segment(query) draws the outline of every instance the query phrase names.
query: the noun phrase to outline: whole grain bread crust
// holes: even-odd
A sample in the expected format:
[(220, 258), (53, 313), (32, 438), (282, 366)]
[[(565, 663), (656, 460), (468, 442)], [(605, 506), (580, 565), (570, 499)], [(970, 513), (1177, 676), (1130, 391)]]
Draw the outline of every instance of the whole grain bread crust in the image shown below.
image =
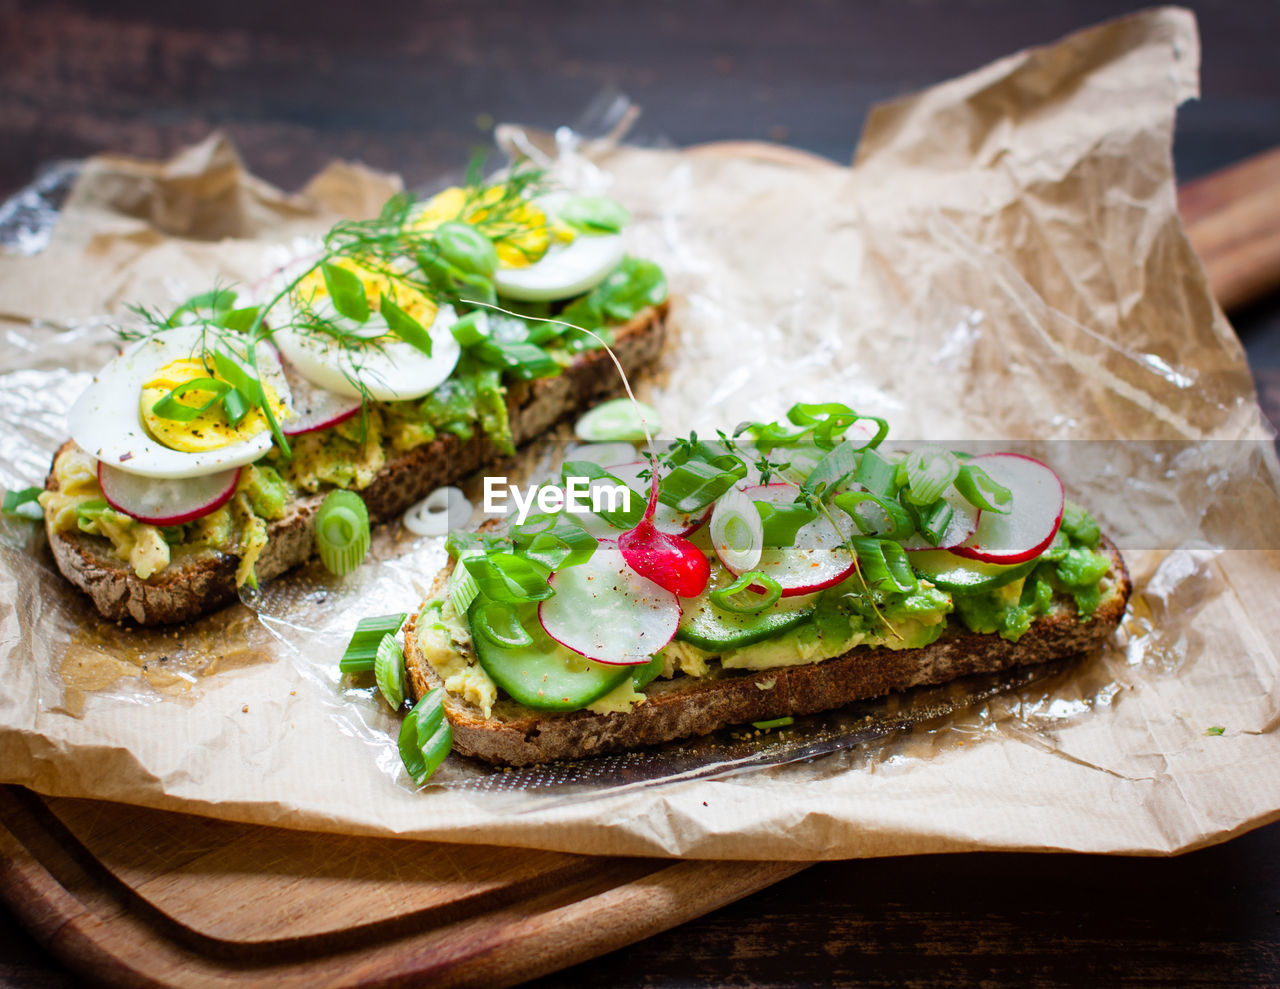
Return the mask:
[[(937, 641), (922, 648), (898, 650), (860, 646), (839, 657), (812, 664), (757, 671), (717, 669), (711, 677), (680, 676), (656, 680), (643, 690), (647, 699), (628, 712), (596, 713), (585, 710), (559, 715), (535, 711), (501, 700), (488, 719), (478, 707), (453, 694), (445, 693), (445, 710), (452, 726), (455, 751), (493, 763), (518, 766), (620, 751), (709, 733), (728, 726), (769, 719), (810, 714), (921, 685), (944, 683), (969, 674), (997, 672), (1017, 666), (1038, 664), (1091, 651), (1112, 635), (1124, 613), (1132, 584), (1119, 550), (1106, 539), (1101, 547), (1111, 558), (1107, 591), (1095, 615), (1082, 622), (1071, 599), (1063, 596), (1014, 644), (995, 634), (975, 634), (952, 623)], [(444, 685), (418, 646), (414, 617), (406, 627), (404, 656), (413, 698)]]
[[(236, 596), (235, 576), (239, 558), (233, 553), (208, 550), (175, 559), (165, 569), (144, 580), (114, 554), (107, 539), (77, 532), (47, 532), (56, 563), (66, 578), (86, 593), (105, 618), (153, 625), (185, 622), (230, 603)], [(359, 491), (375, 523), (395, 518), (438, 486), (456, 482), (504, 456), (480, 430), (468, 441), (448, 433), (387, 463), (371, 485)], [(507, 401), (513, 438), (517, 446), (544, 432), (565, 417), (622, 390), (621, 380), (605, 350), (584, 351), (560, 376), (509, 385)], [(325, 495), (320, 493), (298, 497), (282, 518), (268, 524), (269, 541), (256, 562), (258, 580), (270, 580), (314, 556), (313, 519)], [(615, 328), (612, 348), (629, 376), (654, 362), (664, 346), (667, 304), (644, 310), (625, 325)], [(57, 458), (75, 445), (69, 441), (57, 453), (44, 487), (57, 491)]]

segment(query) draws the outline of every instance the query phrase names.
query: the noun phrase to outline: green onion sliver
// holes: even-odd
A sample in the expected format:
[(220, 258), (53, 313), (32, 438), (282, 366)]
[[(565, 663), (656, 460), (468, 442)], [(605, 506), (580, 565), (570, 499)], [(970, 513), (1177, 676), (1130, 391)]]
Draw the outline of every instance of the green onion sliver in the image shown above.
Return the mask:
[(848, 542), (856, 555), (860, 572), (867, 586), (893, 592), (906, 592), (915, 590), (919, 585), (907, 559), (906, 550), (897, 542), (866, 537), (853, 537)]
[(517, 648), (529, 646), (534, 640), (522, 624), (514, 609), (502, 603), (487, 601), (478, 606), (472, 617), (472, 627), (483, 637), (502, 648)]
[(884, 497), (896, 497), (898, 486), (896, 482), (897, 464), (888, 460), (876, 450), (869, 449), (862, 452), (854, 478), (866, 490)]
[[(214, 406), (233, 390), (229, 383), (208, 377), (203, 377), (187, 381), (177, 386), (153, 404), (152, 411), (158, 417), (177, 422), (191, 422)], [(191, 392), (211, 393), (213, 395), (204, 404), (197, 406), (187, 405), (179, 400)]]
[(958, 459), (951, 453), (938, 447), (924, 446), (912, 451), (904, 461), (908, 501), (918, 505), (929, 505), (938, 500), (957, 477), (960, 467)]
[(464, 348), (473, 346), (489, 339), (490, 331), (487, 313), (481, 310), (476, 310), (461, 317), (452, 324), (451, 329), (452, 334), (459, 345)]
[(915, 527), (907, 511), (895, 500), (868, 490), (852, 490), (836, 495), (832, 502), (851, 517), (860, 532), (864, 535), (895, 540), (907, 539), (914, 531)]
[(380, 692), (393, 710), (399, 710), (405, 700), (405, 671), (403, 651), (392, 633), (386, 633), (376, 649), (374, 664), (375, 681)]
[[(724, 610), (736, 613), (755, 613), (774, 604), (781, 598), (781, 587), (778, 581), (759, 570), (745, 572), (733, 582), (725, 587), (712, 591), (709, 596), (713, 603)], [(753, 588), (764, 587), (763, 594)]]
[(960, 467), (954, 483), (957, 490), (970, 504), (982, 510), (1003, 514), (1010, 512), (1012, 507), (1012, 494), (1010, 490), (994, 481), (983, 469), (975, 464), (969, 463)]
[(952, 453), (937, 447), (925, 446), (910, 452), (902, 463), (900, 476), (905, 478), (905, 499), (915, 505), (927, 505), (936, 502), (958, 475), (959, 461)]
[(415, 783), (420, 784), (430, 777), (448, 754), (452, 745), (452, 734), (451, 727), (443, 715), (443, 690), (437, 689), (429, 692), (417, 703), (403, 721), (398, 738), (398, 746), (404, 766)]
[(3, 501), (0, 505), (0, 513), (7, 515), (15, 515), (32, 519), (41, 519), (42, 513), (37, 499), (43, 488), (33, 486), (22, 489), (6, 491), (3, 497)]
[(464, 615), (479, 593), (479, 586), (466, 568), (459, 563), (455, 566), (449, 582), (449, 593), (454, 612), (458, 615)]
[(339, 668), (342, 673), (357, 673), (374, 671), (378, 649), (384, 637), (398, 632), (406, 617), (405, 613), (371, 617), (360, 620), (339, 663)]
[(786, 716), (778, 718), (764, 721), (753, 722), (752, 727), (761, 730), (766, 730), (775, 728), (784, 727), (794, 724), (794, 717), (790, 716)]
[(371, 538), (367, 508), (360, 496), (352, 492), (339, 489), (330, 492), (323, 501), (315, 519), (315, 540), (322, 562), (332, 574), (341, 577), (354, 570), (364, 559), (369, 549)]
[(590, 410), (579, 419), (574, 428), (576, 436), (588, 442), (632, 441), (637, 442), (646, 439), (643, 423), (648, 426), (650, 433), (660, 432), (661, 420), (658, 411), (648, 404), (634, 401), (628, 398), (618, 398), (601, 404)]

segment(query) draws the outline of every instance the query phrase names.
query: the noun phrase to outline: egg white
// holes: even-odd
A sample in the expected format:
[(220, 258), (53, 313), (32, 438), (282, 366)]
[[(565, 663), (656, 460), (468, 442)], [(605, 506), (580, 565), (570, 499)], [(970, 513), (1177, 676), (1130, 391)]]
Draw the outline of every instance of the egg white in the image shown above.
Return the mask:
[[(588, 234), (580, 232), (568, 244), (553, 239), (546, 253), (537, 261), (523, 267), (500, 266), (494, 277), (495, 288), (500, 295), (516, 300), (534, 302), (563, 300), (585, 293), (600, 283), (622, 260), (624, 253), (623, 238), (617, 234)], [(557, 210), (569, 197), (552, 195), (540, 198), (535, 202), (551, 219), (557, 216)]]
[[(198, 327), (180, 327), (135, 343), (106, 365), (72, 406), (68, 418), (72, 438), (87, 454), (125, 472), (161, 479), (176, 479), (202, 476), (251, 463), (271, 449), (272, 435), (266, 427), (255, 436), (213, 451), (187, 452), (168, 448), (150, 436), (143, 425), (140, 412), (140, 394), (145, 383), (170, 362), (197, 356), (202, 350), (202, 333)], [(274, 352), (265, 343), (257, 346), (257, 363), (263, 383), (274, 389), (288, 408), (291, 401), (289, 387)]]
[(273, 339), (287, 360), (313, 384), (342, 396), (361, 399), (363, 390), (375, 400), (386, 401), (418, 398), (428, 394), (449, 377), (459, 358), (461, 349), (450, 330), (457, 317), (451, 306), (441, 306), (428, 329), (432, 342), (432, 354), (428, 356), (412, 345), (397, 338), (384, 336), (392, 331), (378, 311), (372, 312), (365, 323), (357, 323), (331, 310), (332, 304), (328, 299), (319, 299), (311, 310), (322, 320), (370, 341), (364, 345), (345, 345), (315, 333), (305, 333), (286, 325), (273, 332)]

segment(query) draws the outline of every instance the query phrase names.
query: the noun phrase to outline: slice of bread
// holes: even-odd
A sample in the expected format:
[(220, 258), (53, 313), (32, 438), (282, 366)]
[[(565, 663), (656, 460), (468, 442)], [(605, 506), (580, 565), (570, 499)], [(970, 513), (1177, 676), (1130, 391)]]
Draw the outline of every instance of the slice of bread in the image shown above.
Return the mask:
[[(600, 714), (583, 710), (561, 715), (535, 711), (507, 699), (498, 700), (489, 718), (477, 707), (457, 695), (446, 693), (444, 707), (452, 727), (454, 751), (493, 763), (518, 766), (624, 750), (713, 732), (724, 727), (787, 716), (810, 714), (921, 685), (943, 683), (969, 674), (986, 673), (1073, 656), (1099, 647), (1116, 630), (1125, 610), (1132, 584), (1123, 560), (1115, 545), (1106, 540), (1100, 548), (1112, 558), (1103, 597), (1092, 619), (1081, 622), (1072, 599), (1062, 594), (1015, 644), (995, 634), (977, 634), (964, 629), (954, 616), (940, 639), (922, 648), (898, 650), (860, 646), (843, 655), (817, 663), (758, 671), (728, 670), (716, 666), (711, 676), (657, 679), (643, 689), (647, 699), (628, 712)], [(444, 685), (427, 661), (415, 637), (415, 616), (405, 628), (405, 661), (413, 698)]]
[[(88, 594), (104, 617), (150, 625), (186, 622), (235, 600), (236, 554), (211, 550), (176, 558), (165, 569), (144, 580), (113, 553), (109, 540), (81, 532), (49, 532), (49, 543), (58, 567), (67, 579)], [(388, 462), (371, 485), (359, 491), (374, 522), (392, 520), (440, 485), (454, 483), (503, 457), (480, 430), (468, 441), (447, 433)], [(507, 401), (513, 438), (517, 446), (544, 432), (565, 417), (622, 391), (622, 381), (605, 350), (584, 351), (560, 376), (509, 385)], [(299, 496), (284, 517), (269, 524), (269, 541), (255, 564), (259, 581), (269, 580), (314, 556), (313, 520), (325, 493)], [(666, 303), (643, 311), (626, 325), (615, 328), (612, 348), (629, 377), (655, 361), (664, 345)], [(45, 488), (57, 491), (56, 471), (51, 469)], [(73, 446), (69, 441), (55, 456), (54, 463)]]

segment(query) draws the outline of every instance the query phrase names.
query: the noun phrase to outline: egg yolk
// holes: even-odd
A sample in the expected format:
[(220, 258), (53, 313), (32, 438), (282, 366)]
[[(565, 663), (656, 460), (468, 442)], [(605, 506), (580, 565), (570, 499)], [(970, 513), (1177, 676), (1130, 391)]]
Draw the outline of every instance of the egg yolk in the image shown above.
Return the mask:
[[(431, 298), (403, 284), (396, 284), (392, 293), (392, 300), (426, 329), (434, 322), (437, 312), (437, 306)], [(382, 293), (387, 289), (388, 277), (367, 269), (350, 259), (336, 258), (329, 263), (354, 273), (361, 281), (372, 313), (378, 312)], [(295, 291), (296, 298), (302, 302), (314, 306), (318, 300), (329, 298), (329, 292), (321, 270), (317, 268), (302, 279)]]
[[(155, 415), (154, 405), (176, 388), (195, 379), (214, 377), (201, 361), (193, 359), (180, 359), (165, 365), (142, 385), (140, 400), (140, 413), (144, 426), (157, 441), (172, 449), (193, 453), (213, 451), (251, 438), (270, 428), (262, 409), (252, 409), (235, 427), (229, 423), (220, 403), (199, 414), (191, 421), (178, 421)], [(278, 420), (289, 414), (286, 406), (272, 387), (264, 381), (263, 388), (267, 401)], [(186, 406), (199, 407), (213, 397), (213, 392), (193, 390), (184, 394), (179, 401)]]
[(575, 235), (571, 227), (549, 218), (543, 210), (529, 200), (508, 198), (506, 187), (500, 184), (487, 188), (469, 204), (466, 191), (460, 187), (452, 187), (444, 190), (427, 201), (414, 223), (419, 229), (429, 231), (443, 222), (459, 219), (475, 225), (493, 241), (501, 266), (508, 268), (527, 267), (543, 257), (553, 241), (564, 242), (573, 240)]

